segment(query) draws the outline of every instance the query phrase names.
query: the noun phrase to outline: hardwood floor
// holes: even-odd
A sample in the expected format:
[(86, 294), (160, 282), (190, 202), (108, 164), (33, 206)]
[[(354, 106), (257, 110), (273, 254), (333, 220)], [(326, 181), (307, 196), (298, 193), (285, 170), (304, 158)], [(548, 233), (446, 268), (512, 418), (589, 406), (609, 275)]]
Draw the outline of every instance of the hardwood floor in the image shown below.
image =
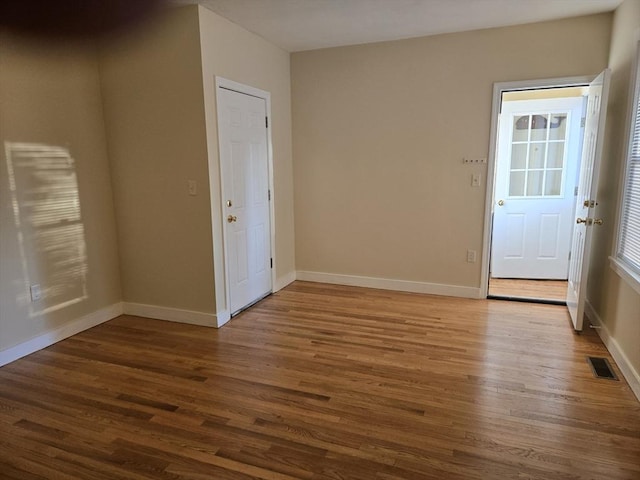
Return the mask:
[(519, 298), (528, 298), (544, 300), (561, 301), (565, 301), (567, 293), (567, 280), (539, 280), (517, 279), (490, 278), (489, 283), (489, 295)]
[(127, 316), (123, 316), (0, 368), (0, 479), (251, 479), (279, 480), (538, 479), (640, 479), (640, 405), (625, 382), (594, 379), (585, 359), (586, 354), (610, 357), (594, 332), (573, 333), (564, 307), (440, 297), (297, 282), (235, 318), (220, 330)]

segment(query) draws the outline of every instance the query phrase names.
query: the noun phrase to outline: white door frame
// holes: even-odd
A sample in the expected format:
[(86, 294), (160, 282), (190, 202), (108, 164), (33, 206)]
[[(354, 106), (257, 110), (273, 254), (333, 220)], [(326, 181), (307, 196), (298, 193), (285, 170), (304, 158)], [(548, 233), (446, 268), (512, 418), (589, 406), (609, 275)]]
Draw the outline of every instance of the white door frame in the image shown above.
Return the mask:
[[(230, 320), (231, 316), (230, 305), (230, 295), (228, 285), (228, 266), (226, 260), (226, 254), (227, 238), (224, 220), (221, 175), (221, 164), (220, 159), (222, 154), (218, 131), (216, 131), (216, 140), (218, 144), (218, 156), (209, 155), (209, 176), (213, 249), (213, 260), (217, 327), (220, 327)], [(276, 274), (275, 225), (273, 159), (273, 151), (271, 129), (271, 96), (269, 92), (233, 81), (216, 75), (215, 80), (216, 104), (216, 126), (218, 117), (218, 89), (223, 88), (260, 98), (265, 100), (267, 120), (268, 118), (267, 140), (268, 183), (271, 197), (269, 203), (270, 239), (270, 253), (273, 264), (271, 271), (272, 289), (275, 284)]]
[(494, 83), (493, 92), (489, 152), (487, 163), (487, 183), (485, 205), (481, 274), (480, 298), (486, 298), (488, 294), (488, 289), (490, 270), (490, 264), (491, 237), (493, 225), (493, 216), (496, 164), (498, 120), (501, 104), (502, 94), (508, 91), (527, 90), (543, 88), (587, 86), (596, 76), (591, 76), (584, 76), (505, 82)]

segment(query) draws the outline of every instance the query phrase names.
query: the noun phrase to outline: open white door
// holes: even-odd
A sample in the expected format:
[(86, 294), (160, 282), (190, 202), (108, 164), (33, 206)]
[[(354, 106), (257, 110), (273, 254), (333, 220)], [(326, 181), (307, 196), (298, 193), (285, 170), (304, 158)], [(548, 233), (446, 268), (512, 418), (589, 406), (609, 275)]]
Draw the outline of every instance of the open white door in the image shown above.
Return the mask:
[(592, 231), (593, 225), (601, 224), (602, 220), (594, 218), (595, 208), (597, 204), (596, 198), (603, 143), (605, 122), (606, 118), (610, 71), (607, 69), (594, 79), (589, 88), (583, 144), (583, 149), (575, 211), (576, 223), (573, 234), (566, 301), (575, 330), (581, 331), (583, 327), (584, 308), (586, 297), (587, 279), (589, 267)]

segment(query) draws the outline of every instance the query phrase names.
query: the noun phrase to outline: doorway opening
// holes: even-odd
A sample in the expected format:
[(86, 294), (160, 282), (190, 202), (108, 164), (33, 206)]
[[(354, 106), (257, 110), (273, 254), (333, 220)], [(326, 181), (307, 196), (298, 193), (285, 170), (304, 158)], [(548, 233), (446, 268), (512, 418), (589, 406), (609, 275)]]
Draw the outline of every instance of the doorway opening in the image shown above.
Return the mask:
[(585, 81), (583, 85), (508, 89), (501, 92), (495, 151), (495, 170), (493, 196), (493, 212), (488, 282), (488, 298), (539, 302), (565, 305), (566, 299), (576, 199), (584, 132), (584, 114), (589, 85)]
[[(482, 297), (489, 297), (489, 281), (490, 277), (519, 278), (543, 281), (550, 279), (567, 281), (565, 301), (573, 328), (580, 332), (584, 324), (593, 230), (607, 221), (600, 217), (597, 195), (599, 173), (602, 156), (607, 109), (610, 70), (606, 69), (595, 77), (496, 83), (494, 87), (482, 259)], [(586, 91), (581, 116), (572, 113), (571, 107), (566, 105), (540, 110), (530, 109), (508, 112), (502, 95), (509, 92), (541, 91), (540, 95), (546, 95), (545, 91), (561, 87), (585, 87)], [(555, 203), (566, 197), (573, 198), (572, 221), (568, 225), (562, 221), (563, 209)], [(501, 262), (508, 266), (513, 264), (532, 269), (528, 274), (500, 274)], [(517, 211), (523, 204), (538, 199), (533, 205), (554, 206), (548, 209)], [(569, 151), (576, 148), (582, 151), (574, 173), (571, 169), (573, 164), (569, 159)], [(538, 301), (545, 302), (545, 298), (522, 297), (520, 291), (518, 296), (502, 297), (511, 300)], [(569, 120), (580, 116), (580, 134), (571, 133), (576, 123)], [(504, 218), (502, 232), (493, 226), (501, 214)], [(564, 266), (550, 261), (556, 259), (568, 258), (567, 272)], [(508, 154), (502, 164), (497, 152), (501, 149)], [(575, 148), (571, 139), (577, 137), (582, 139)], [(570, 241), (568, 253), (564, 250), (568, 237)], [(496, 247), (501, 240), (503, 249), (496, 252)], [(501, 183), (496, 180), (498, 176), (506, 181)], [(538, 219), (532, 225), (530, 218)], [(551, 300), (546, 303), (562, 303)], [(529, 261), (540, 258), (540, 262)]]

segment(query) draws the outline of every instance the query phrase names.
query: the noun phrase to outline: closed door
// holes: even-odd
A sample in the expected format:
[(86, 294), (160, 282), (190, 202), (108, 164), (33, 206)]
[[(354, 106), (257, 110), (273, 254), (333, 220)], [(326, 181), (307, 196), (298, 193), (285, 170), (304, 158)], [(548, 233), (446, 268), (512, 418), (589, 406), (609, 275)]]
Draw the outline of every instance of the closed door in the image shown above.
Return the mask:
[(253, 303), (271, 292), (270, 222), (267, 144), (266, 108), (264, 99), (219, 87), (218, 96), (218, 111), (223, 213), (227, 283), (229, 294), (229, 309), (232, 315)]
[(582, 97), (504, 102), (500, 118), (491, 259), (491, 276), (495, 278), (567, 279), (574, 203), (574, 190), (581, 138)]
[(580, 172), (574, 219), (574, 230), (572, 242), (572, 256), (570, 264), (566, 302), (575, 330), (582, 331), (583, 323), (590, 255), (592, 229), (603, 223), (603, 219), (596, 218), (597, 202), (596, 196), (604, 137), (604, 131), (607, 109), (609, 78), (609, 69), (597, 76), (589, 87), (582, 160), (580, 167)]

